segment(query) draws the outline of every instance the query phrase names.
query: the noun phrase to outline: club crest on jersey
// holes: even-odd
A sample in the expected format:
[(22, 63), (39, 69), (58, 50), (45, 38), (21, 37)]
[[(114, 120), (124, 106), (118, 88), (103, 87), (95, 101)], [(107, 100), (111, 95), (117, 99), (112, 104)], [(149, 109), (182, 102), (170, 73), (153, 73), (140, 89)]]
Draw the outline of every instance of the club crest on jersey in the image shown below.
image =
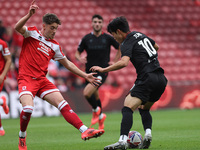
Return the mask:
[(49, 56), (49, 51), (50, 53), (51, 49), (43, 43), (41, 42), (40, 41), (39, 46), (42, 46), (37, 48), (37, 49), (45, 54)]
[(26, 90), (26, 86), (23, 86), (22, 89), (23, 91)]

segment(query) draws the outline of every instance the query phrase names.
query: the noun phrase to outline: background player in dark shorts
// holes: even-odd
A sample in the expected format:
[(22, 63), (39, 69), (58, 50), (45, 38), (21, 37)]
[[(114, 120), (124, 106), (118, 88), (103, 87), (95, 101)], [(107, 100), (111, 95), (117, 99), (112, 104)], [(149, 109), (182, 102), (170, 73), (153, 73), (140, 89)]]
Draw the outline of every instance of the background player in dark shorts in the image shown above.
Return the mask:
[[(92, 16), (92, 22), (93, 32), (92, 32), (88, 34), (83, 37), (75, 54), (75, 56), (81, 63), (86, 64), (86, 72), (89, 73), (89, 69), (93, 66), (97, 66), (106, 67), (110, 65), (108, 64), (113, 64), (110, 60), (110, 52), (111, 46), (118, 50), (113, 61), (114, 62), (118, 61), (120, 57), (119, 43), (116, 42), (113, 37), (108, 34), (104, 33), (103, 33), (102, 29), (103, 25), (103, 17), (97, 14)], [(101, 101), (100, 101), (98, 89), (100, 87), (95, 87), (90, 84), (86, 83), (87, 84), (85, 88), (84, 89), (83, 94), (84, 96), (92, 107), (93, 115), (91, 122), (91, 126), (97, 123), (98, 121), (99, 125), (99, 129), (104, 129), (104, 122), (106, 118), (106, 114), (102, 113)], [(94, 75), (100, 79), (101, 79), (102, 85), (105, 81), (107, 77), (108, 73), (98, 73), (98, 75)], [(82, 57), (81, 58), (81, 53), (85, 50), (87, 54), (87, 59)]]
[(125, 99), (124, 103), (124, 107), (122, 109), (122, 119), (121, 124), (120, 137), (118, 142), (107, 146), (104, 148), (105, 150), (116, 149), (127, 149), (128, 145), (127, 142), (128, 134), (132, 126), (133, 122), (133, 114), (134, 110), (138, 108), (142, 119), (143, 127), (145, 131), (145, 135), (142, 143), (139, 148), (144, 149), (149, 148), (152, 138), (151, 130), (152, 126), (152, 117), (149, 111), (152, 105), (157, 101), (158, 101), (164, 91), (167, 84), (167, 80), (164, 75), (164, 70), (160, 66), (157, 56), (157, 51), (159, 48), (155, 41), (150, 38), (142, 33), (136, 31), (130, 32), (128, 23), (125, 17), (117, 17), (110, 22), (107, 28), (108, 32), (110, 32), (117, 41), (121, 44), (120, 47), (122, 56), (121, 60), (110, 66), (105, 68), (102, 68), (98, 66), (91, 67), (91, 71), (107, 72), (117, 70), (127, 66), (129, 61), (133, 64), (136, 70), (137, 74), (137, 78), (133, 87), (128, 95)]

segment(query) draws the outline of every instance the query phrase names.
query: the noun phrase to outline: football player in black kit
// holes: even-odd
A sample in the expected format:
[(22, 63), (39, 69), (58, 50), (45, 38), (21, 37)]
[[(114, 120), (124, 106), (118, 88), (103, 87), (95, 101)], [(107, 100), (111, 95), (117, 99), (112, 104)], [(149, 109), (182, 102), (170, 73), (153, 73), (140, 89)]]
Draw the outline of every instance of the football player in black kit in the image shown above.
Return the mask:
[[(76, 59), (80, 61), (81, 63), (86, 64), (86, 72), (92, 72), (88, 70), (93, 66), (97, 66), (106, 67), (113, 63), (118, 61), (121, 55), (119, 48), (119, 44), (111, 35), (107, 34), (102, 31), (103, 23), (103, 19), (101, 15), (95, 14), (92, 18), (92, 22), (93, 32), (90, 33), (84, 36), (81, 41), (75, 54)], [(98, 122), (99, 124), (99, 129), (104, 129), (104, 122), (106, 118), (106, 114), (102, 113), (101, 101), (100, 101), (98, 89), (101, 86), (97, 87), (96, 87), (91, 84), (87, 82), (86, 81), (86, 86), (84, 89), (83, 94), (84, 96), (92, 107), (93, 115), (91, 121), (91, 125), (90, 127)], [(99, 78), (101, 81), (101, 85), (104, 83), (108, 75), (108, 73), (97, 73), (95, 76)], [(117, 50), (115, 57), (112, 62), (110, 62), (110, 58), (111, 46), (112, 46)], [(87, 54), (87, 58), (81, 57), (81, 53), (85, 50)]]
[(102, 72), (103, 73), (120, 69), (127, 66), (129, 61), (134, 65), (137, 74), (137, 78), (134, 85), (131, 89), (124, 102), (124, 106), (122, 109), (122, 119), (121, 124), (120, 137), (118, 142), (104, 147), (104, 150), (110, 150), (121, 149), (123, 150), (128, 148), (127, 140), (129, 131), (132, 127), (133, 121), (133, 113), (138, 107), (141, 117), (143, 126), (145, 133), (142, 143), (139, 147), (141, 149), (146, 149), (150, 146), (152, 139), (151, 129), (152, 127), (152, 117), (150, 113), (150, 108), (155, 102), (159, 100), (165, 89), (167, 84), (167, 80), (164, 74), (164, 70), (160, 66), (157, 53), (159, 46), (150, 38), (144, 34), (136, 31), (130, 32), (128, 23), (125, 17), (121, 16), (114, 19), (108, 24), (107, 29), (120, 44), (121, 54), (121, 60), (110, 66), (103, 68), (98, 66), (94, 66), (89, 70), (94, 71)]

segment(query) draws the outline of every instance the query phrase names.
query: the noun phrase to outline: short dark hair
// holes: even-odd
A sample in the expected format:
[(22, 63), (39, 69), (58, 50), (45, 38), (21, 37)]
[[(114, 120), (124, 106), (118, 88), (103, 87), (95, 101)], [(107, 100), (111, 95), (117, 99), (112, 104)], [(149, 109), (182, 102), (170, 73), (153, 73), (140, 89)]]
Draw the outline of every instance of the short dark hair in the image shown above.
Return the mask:
[(48, 13), (44, 15), (43, 18), (43, 22), (50, 25), (50, 24), (55, 23), (59, 24), (60, 25), (61, 25), (61, 21), (59, 19), (56, 15), (51, 13)]
[(92, 20), (95, 18), (97, 18), (101, 20), (103, 20), (103, 17), (101, 15), (97, 14), (96, 14), (92, 16)]
[(121, 17), (114, 18), (109, 24), (108, 23), (107, 30), (109, 33), (114, 32), (116, 33), (117, 29), (120, 29), (121, 31), (126, 33), (130, 31), (129, 26), (127, 19), (123, 16), (119, 16)]

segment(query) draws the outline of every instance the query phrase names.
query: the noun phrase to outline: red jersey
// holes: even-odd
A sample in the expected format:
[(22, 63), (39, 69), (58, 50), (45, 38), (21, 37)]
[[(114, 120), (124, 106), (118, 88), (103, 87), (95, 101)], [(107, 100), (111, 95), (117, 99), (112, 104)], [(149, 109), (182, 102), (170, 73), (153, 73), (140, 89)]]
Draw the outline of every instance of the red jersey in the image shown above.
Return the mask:
[(0, 39), (0, 75), (2, 73), (5, 65), (5, 61), (4, 56), (10, 55), (10, 52), (8, 46), (6, 42)]
[(54, 40), (48, 40), (40, 33), (36, 27), (27, 27), (26, 31), (23, 36), (24, 36), (24, 38), (21, 52), (19, 60), (19, 76), (22, 75), (27, 75), (32, 77), (37, 78), (44, 76), (46, 76), (46, 74), (48, 70), (48, 66), (49, 62), (51, 59), (58, 60), (65, 58), (65, 56), (62, 51), (60, 46), (59, 43)]

